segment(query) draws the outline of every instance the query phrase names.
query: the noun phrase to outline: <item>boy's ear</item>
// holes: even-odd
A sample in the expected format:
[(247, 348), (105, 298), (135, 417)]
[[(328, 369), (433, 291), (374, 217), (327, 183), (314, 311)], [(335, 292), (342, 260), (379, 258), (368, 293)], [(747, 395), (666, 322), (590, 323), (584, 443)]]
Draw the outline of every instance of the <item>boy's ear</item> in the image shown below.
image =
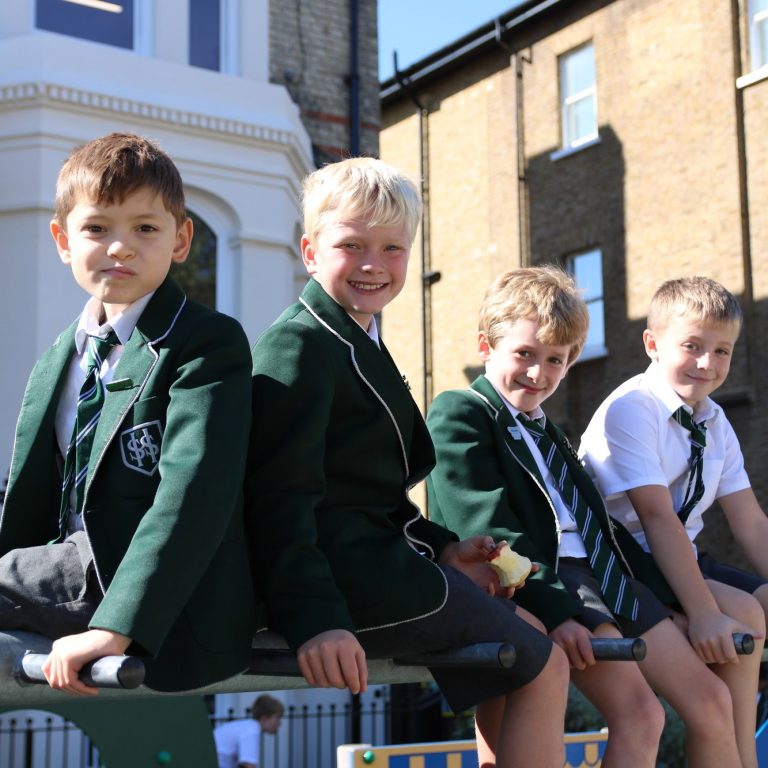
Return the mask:
[(193, 220), (188, 216), (179, 228), (177, 232), (176, 239), (172, 255), (172, 261), (178, 263), (184, 262), (187, 258), (191, 247), (194, 230)]
[(482, 362), (487, 362), (490, 356), (491, 349), (491, 345), (485, 332), (481, 331), (478, 334), (478, 354)]
[(68, 236), (66, 230), (55, 219), (50, 222), (50, 230), (61, 260), (64, 264), (69, 265), (71, 262), (71, 258), (68, 241)]
[(658, 361), (658, 353), (655, 336), (650, 329), (645, 329), (643, 333), (643, 341), (646, 353), (652, 361)]
[(314, 275), (317, 270), (315, 255), (315, 250), (308, 236), (304, 234), (301, 239), (301, 248), (302, 260), (309, 274)]

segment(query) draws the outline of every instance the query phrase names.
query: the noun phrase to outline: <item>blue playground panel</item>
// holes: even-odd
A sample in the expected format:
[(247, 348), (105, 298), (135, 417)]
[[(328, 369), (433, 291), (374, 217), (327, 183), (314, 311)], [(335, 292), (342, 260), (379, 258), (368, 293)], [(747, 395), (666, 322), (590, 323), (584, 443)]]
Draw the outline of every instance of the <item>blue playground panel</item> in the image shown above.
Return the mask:
[(756, 747), (758, 763), (759, 768), (768, 768), (768, 721), (765, 721), (756, 733)]
[[(455, 741), (449, 742), (373, 747), (360, 746), (346, 748), (350, 750), (343, 757), (339, 756), (338, 768), (478, 768), (475, 741)], [(586, 732), (575, 734), (566, 734), (566, 762), (563, 768), (599, 768), (606, 747), (607, 732)]]

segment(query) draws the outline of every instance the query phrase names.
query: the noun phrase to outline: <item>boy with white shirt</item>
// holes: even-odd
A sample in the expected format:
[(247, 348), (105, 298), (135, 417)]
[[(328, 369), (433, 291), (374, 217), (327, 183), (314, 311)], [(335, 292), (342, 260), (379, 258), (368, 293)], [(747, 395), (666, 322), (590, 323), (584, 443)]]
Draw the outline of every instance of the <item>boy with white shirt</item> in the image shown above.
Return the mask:
[[(583, 435), (580, 452), (606, 503), (610, 515), (625, 525), (664, 574), (687, 618), (689, 639), (705, 662), (720, 662), (733, 656), (732, 634), (745, 611), (753, 612), (755, 597), (765, 611), (768, 607), (768, 522), (750, 486), (738, 440), (721, 407), (709, 397), (725, 381), (742, 323), (742, 314), (735, 297), (720, 284), (706, 277), (689, 277), (666, 281), (653, 296), (643, 341), (651, 363), (647, 370), (619, 386), (599, 407)], [(704, 526), (703, 513), (717, 499), (736, 538), (758, 576), (721, 563), (697, 551), (694, 541)], [(756, 617), (748, 622), (759, 637), (764, 633), (764, 617)]]
[(186, 215), (181, 177), (171, 159), (149, 140), (126, 134), (110, 134), (74, 150), (60, 171), (51, 231), (60, 256), (90, 298), (79, 319), (63, 331), (32, 371), (22, 405), (0, 529), (0, 630), (28, 630), (56, 639), (43, 671), (51, 686), (73, 693), (94, 694), (76, 675), (85, 663), (97, 657), (127, 652), (145, 658), (148, 686), (162, 690), (181, 690), (220, 680), (246, 667), (255, 622), (242, 520), (242, 483), (249, 425), (250, 391), (248, 343), (238, 322), (187, 299), (167, 273), (172, 263), (186, 260), (192, 237), (192, 222)]
[[(466, 537), (481, 530), (510, 542), (511, 547), (540, 565), (515, 599), (545, 623), (551, 638), (565, 650), (572, 665), (572, 680), (606, 717), (610, 734), (604, 762), (612, 765), (653, 766), (664, 717), (652, 691), (662, 694), (683, 718), (687, 729), (687, 758), (690, 766), (755, 765), (754, 731), (751, 740), (738, 743), (729, 688), (743, 709), (755, 703), (742, 683), (751, 675), (748, 664), (728, 665), (726, 685), (704, 665), (669, 618), (671, 612), (639, 579), (666, 601), (673, 598), (661, 576), (626, 530), (610, 521), (601, 498), (564, 435), (544, 414), (541, 404), (553, 394), (582, 349), (588, 328), (588, 311), (571, 278), (557, 267), (543, 266), (505, 272), (489, 287), (481, 310), (478, 351), (486, 371), (468, 389), (441, 393), (430, 407), (427, 422), (436, 447), (437, 465), (427, 480), (432, 517)], [(623, 636), (642, 636), (649, 649), (642, 663), (594, 662), (590, 638)]]

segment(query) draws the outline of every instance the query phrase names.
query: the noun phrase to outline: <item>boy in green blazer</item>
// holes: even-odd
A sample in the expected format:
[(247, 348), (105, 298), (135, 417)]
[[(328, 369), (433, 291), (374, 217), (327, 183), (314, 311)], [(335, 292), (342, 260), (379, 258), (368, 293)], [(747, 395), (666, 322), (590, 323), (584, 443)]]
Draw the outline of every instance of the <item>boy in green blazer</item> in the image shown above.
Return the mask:
[(79, 318), (63, 331), (33, 369), (22, 404), (0, 531), (0, 629), (23, 629), (57, 638), (43, 670), (51, 686), (73, 693), (94, 694), (96, 690), (81, 683), (76, 674), (85, 663), (97, 657), (127, 652), (146, 658), (146, 684), (164, 691), (196, 687), (234, 674), (246, 667), (255, 619), (242, 517), (242, 484), (249, 426), (250, 360), (246, 337), (236, 321), (189, 300), (167, 274), (172, 263), (186, 259), (192, 239), (192, 222), (186, 215), (181, 177), (171, 159), (151, 142), (133, 135), (111, 134), (75, 149), (60, 171), (51, 231), (62, 261), (71, 267), (76, 280), (91, 296)]
[(361, 691), (366, 689), (366, 659), (449, 648), (480, 641), (508, 640), (516, 645), (519, 660), (511, 672), (434, 670), (433, 674), (455, 712), (477, 704), (478, 747), (482, 765), (563, 766), (562, 730), (567, 674), (564, 655), (518, 613), (486, 561), (495, 544), (489, 535), (461, 541), (450, 531), (423, 518), (408, 497), (408, 489), (425, 476), (434, 464), (433, 448), (421, 415), (378, 333), (375, 315), (401, 291), (422, 204), (412, 180), (377, 159), (357, 158), (329, 165), (309, 176), (304, 185), (305, 233), (301, 241), (302, 258), (312, 278), (297, 303), (287, 309), (253, 346), (253, 425), (246, 483), (246, 504), (257, 584), (267, 603), (269, 626), (285, 635), (309, 684)]
[[(708, 669), (670, 618), (671, 611), (633, 575), (640, 577), (667, 603), (673, 599), (663, 578), (624, 529), (610, 522), (601, 498), (563, 433), (545, 416), (540, 406), (555, 390), (583, 348), (588, 326), (588, 311), (571, 278), (558, 268), (546, 266), (512, 271), (502, 275), (489, 287), (480, 315), (478, 350), (486, 371), (466, 390), (445, 392), (436, 398), (426, 419), (436, 447), (437, 465), (427, 482), (433, 518), (465, 536), (482, 531), (509, 541), (511, 547), (539, 564), (539, 570), (528, 581), (518, 601), (544, 622), (552, 639), (568, 654), (574, 682), (607, 718), (610, 736), (603, 762), (613, 765), (653, 766), (665, 716), (652, 691), (660, 692), (682, 716), (688, 728), (688, 760), (690, 766), (753, 765), (737, 748), (729, 687), (734, 679), (750, 675), (749, 661)], [(590, 638), (623, 636), (643, 636), (649, 651), (642, 663), (594, 661)]]

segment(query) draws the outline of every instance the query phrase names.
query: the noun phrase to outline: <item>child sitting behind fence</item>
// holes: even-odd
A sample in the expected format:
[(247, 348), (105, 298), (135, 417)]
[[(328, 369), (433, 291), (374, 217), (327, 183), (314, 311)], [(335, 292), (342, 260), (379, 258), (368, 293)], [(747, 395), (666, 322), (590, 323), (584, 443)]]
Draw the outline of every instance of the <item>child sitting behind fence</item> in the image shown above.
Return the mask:
[[(709, 397), (727, 378), (742, 323), (742, 313), (734, 296), (717, 282), (705, 277), (688, 277), (666, 281), (653, 295), (643, 339), (650, 366), (612, 392), (599, 407), (582, 437), (580, 451), (605, 499), (610, 516), (625, 525), (664, 574), (686, 616), (689, 640), (704, 661), (719, 663), (734, 676), (735, 665), (721, 663), (735, 658), (731, 634), (747, 625), (757, 637), (763, 638), (768, 595), (768, 522), (750, 486), (738, 440), (722, 408)], [(703, 514), (717, 499), (735, 537), (758, 575), (744, 572), (697, 551), (694, 540), (704, 527)], [(734, 697), (741, 744), (754, 743), (755, 708), (760, 642), (755, 654), (739, 663), (754, 668), (754, 676), (745, 682), (746, 692)]]
[(304, 186), (305, 233), (300, 241), (303, 260), (311, 277), (298, 302), (284, 312), (253, 347), (253, 426), (245, 492), (258, 589), (266, 596), (270, 626), (285, 635), (309, 684), (366, 690), (367, 660), (457, 647), (479, 641), (511, 641), (517, 648), (518, 660), (512, 671), (434, 669), (433, 674), (455, 712), (478, 704), (476, 717), (481, 765), (563, 766), (562, 736), (567, 670), (563, 653), (521, 617), (510, 600), (491, 596), (501, 588), (486, 561), (494, 541), (485, 535), (460, 542), (452, 532), (423, 518), (408, 497), (408, 489), (427, 474), (434, 464), (434, 450), (422, 418), (379, 333), (375, 316), (401, 291), (422, 206), (412, 180), (377, 159), (357, 158), (326, 166), (308, 177)]
[(246, 667), (255, 622), (242, 518), (242, 483), (249, 425), (250, 361), (245, 333), (236, 321), (188, 299), (168, 274), (171, 264), (186, 259), (192, 239), (192, 223), (186, 214), (181, 176), (171, 159), (152, 142), (131, 134), (111, 134), (76, 148), (59, 172), (51, 231), (61, 258), (90, 297), (79, 317), (63, 331), (33, 369), (22, 404), (0, 531), (0, 630), (29, 630), (57, 639), (43, 670), (51, 686), (73, 693), (97, 693), (77, 679), (77, 671), (93, 658), (126, 652), (146, 658), (147, 685), (164, 690), (180, 690), (223, 679)]

